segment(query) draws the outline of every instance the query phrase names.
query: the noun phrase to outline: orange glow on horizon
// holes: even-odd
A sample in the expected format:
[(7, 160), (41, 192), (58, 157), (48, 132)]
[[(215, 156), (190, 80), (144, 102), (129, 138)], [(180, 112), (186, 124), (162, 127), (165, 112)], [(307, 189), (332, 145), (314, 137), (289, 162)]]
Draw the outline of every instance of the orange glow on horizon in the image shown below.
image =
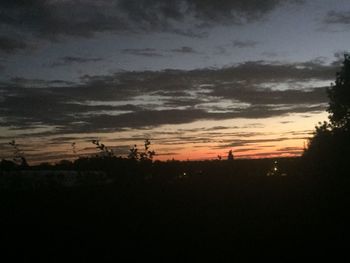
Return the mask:
[[(261, 120), (239, 119), (216, 121), (201, 121), (180, 125), (165, 125), (153, 129), (105, 133), (83, 134), (68, 134), (60, 137), (52, 136), (44, 139), (40, 137), (34, 137), (29, 140), (17, 140), (29, 164), (37, 164), (43, 162), (57, 162), (63, 159), (73, 160), (78, 158), (97, 155), (98, 151), (89, 138), (97, 138), (108, 147), (115, 150), (115, 156), (127, 157), (130, 148), (135, 144), (142, 153), (144, 140), (148, 138), (151, 142), (151, 149), (157, 153), (153, 160), (217, 160), (219, 154), (223, 160), (227, 159), (228, 151), (232, 149), (235, 159), (245, 159), (268, 158), (300, 156), (307, 141), (311, 137), (315, 125), (320, 121), (326, 120), (327, 112), (322, 112), (311, 115), (307, 118), (300, 114), (262, 119)], [(7, 144), (7, 154), (6, 158), (10, 158), (12, 151)], [(71, 143), (76, 142), (76, 153), (72, 148)], [(70, 138), (79, 138), (74, 141)]]

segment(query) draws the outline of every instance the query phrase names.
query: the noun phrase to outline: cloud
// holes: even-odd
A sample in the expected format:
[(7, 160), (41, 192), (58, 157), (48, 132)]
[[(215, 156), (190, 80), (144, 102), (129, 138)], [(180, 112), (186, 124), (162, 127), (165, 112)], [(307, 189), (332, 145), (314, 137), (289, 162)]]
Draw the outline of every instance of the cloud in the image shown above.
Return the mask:
[(0, 21), (1, 24), (21, 30), (25, 32), (29, 32), (35, 35), (53, 39), (61, 35), (90, 36), (95, 32), (103, 32), (109, 30), (121, 30), (126, 27), (117, 15), (108, 15), (108, 8), (115, 8), (115, 0), (110, 3), (105, 1), (98, 3), (91, 1), (85, 1), (85, 3), (78, 1), (31, 0), (26, 1), (16, 0), (12, 1), (6, 0), (1, 2), (0, 7), (3, 12)]
[(256, 47), (259, 42), (250, 40), (242, 41), (238, 40), (234, 40), (236, 41), (233, 41), (233, 47), (240, 48), (251, 48)]
[(261, 55), (268, 58), (275, 58), (279, 56), (280, 55), (276, 52), (270, 52), (264, 51), (266, 52), (262, 52)]
[(326, 24), (333, 25), (331, 24), (349, 25), (350, 23), (350, 11), (329, 11), (327, 14), (327, 15), (323, 21)]
[(180, 153), (172, 152), (159, 152), (161, 153), (157, 152), (156, 156), (175, 156), (179, 154)]
[(240, 148), (234, 149), (234, 152), (235, 154), (245, 152), (249, 152), (259, 150), (261, 149), (258, 147), (255, 148)]
[(213, 149), (226, 149), (238, 147), (243, 147), (247, 146), (250, 147), (254, 146), (258, 146), (262, 143), (271, 143), (271, 145), (274, 145), (279, 142), (282, 142), (290, 140), (300, 139), (301, 138), (291, 137), (280, 137), (280, 136), (276, 138), (267, 138), (255, 139), (257, 138), (251, 139), (234, 139), (221, 143), (217, 143), (219, 144), (210, 148)]
[(25, 87), (42, 88), (65, 87), (75, 85), (75, 83), (70, 81), (60, 80), (53, 80), (33, 79), (29, 79), (20, 77), (16, 77), (11, 79), (11, 84), (8, 85), (15, 87), (13, 88), (19, 88), (27, 88)]
[(83, 1), (67, 0), (63, 1), (51, 0), (3, 0), (0, 4), (1, 13), (0, 20), (1, 24), (16, 31), (29, 33), (33, 35), (53, 40), (61, 36), (74, 36), (91, 37), (94, 33), (105, 32), (123, 33), (146, 32), (169, 32), (192, 36), (199, 36), (203, 33), (197, 33), (200, 28), (205, 28), (220, 24), (231, 24), (240, 25), (260, 20), (279, 6), (286, 3), (300, 3), (300, 0), (267, 0), (263, 1), (253, 0), (226, 0), (218, 1), (184, 0), (171, 1), (155, 0), (139, 0)]
[(173, 49), (171, 50), (172, 52), (181, 53), (197, 53), (192, 47), (186, 46), (182, 46), (182, 47), (177, 49)]
[(26, 43), (20, 40), (15, 39), (7, 37), (1, 36), (0, 37), (0, 52), (2, 52), (8, 54), (12, 54), (20, 50), (26, 49), (28, 46)]
[(50, 64), (51, 67), (65, 66), (75, 64), (81, 64), (93, 62), (98, 62), (104, 60), (101, 58), (90, 58), (82, 57), (70, 56), (67, 56), (59, 58), (59, 60)]
[(225, 68), (221, 70), (208, 70), (207, 73), (222, 80), (232, 80), (236, 79), (256, 82), (269, 80), (270, 81), (274, 81), (299, 80), (315, 79), (326, 80), (333, 79), (334, 77), (335, 67), (331, 65), (324, 65), (324, 64), (314, 60), (301, 63), (286, 63), (263, 61), (249, 61), (230, 67)]
[[(79, 83), (50, 80), (15, 78), (9, 83), (0, 83), (0, 118), (4, 127), (27, 129), (39, 125), (51, 128), (46, 133), (52, 134), (56, 133), (114, 131), (122, 130), (128, 128), (135, 129), (153, 127), (166, 124), (177, 124), (190, 123), (197, 120), (221, 120), (239, 118), (263, 118), (298, 113), (321, 112), (327, 107), (327, 99), (325, 88), (319, 87), (308, 87), (310, 81), (331, 81), (338, 68), (333, 65), (314, 60), (296, 64), (286, 64), (261, 61), (243, 63), (229, 67), (213, 69), (148, 71), (134, 72), (121, 72), (109, 75), (91, 76), (83, 76)], [(288, 84), (282, 89), (274, 89), (274, 83), (284, 83)], [(305, 88), (293, 87), (296, 82), (305, 82)]]
[(282, 151), (283, 152), (298, 152), (302, 153), (303, 152), (303, 148), (301, 147), (284, 147), (276, 150), (280, 152)]
[(253, 0), (244, 1), (240, 0), (207, 1), (195, 0), (188, 0), (183, 2), (187, 3), (188, 10), (192, 11), (195, 17), (207, 24), (210, 23), (217, 23), (228, 24), (226, 23), (241, 24), (246, 23), (258, 20), (260, 19), (280, 5), (287, 2), (294, 3), (301, 1), (276, 1), (270, 0), (262, 2), (261, 1)]
[(138, 56), (153, 57), (160, 57), (164, 56), (155, 49), (151, 48), (145, 48), (143, 49), (123, 49), (120, 51), (124, 54), (134, 55)]
[(263, 104), (271, 104), (278, 105), (282, 107), (285, 105), (316, 103), (324, 103), (328, 101), (326, 92), (326, 88), (315, 88), (307, 91), (301, 90), (293, 90), (289, 89), (285, 90), (279, 90), (263, 89), (252, 87), (247, 87), (243, 85), (238, 87), (232, 86), (220, 86), (215, 88), (211, 90), (209, 94), (216, 97), (226, 98), (231, 98), (243, 102), (256, 105)]

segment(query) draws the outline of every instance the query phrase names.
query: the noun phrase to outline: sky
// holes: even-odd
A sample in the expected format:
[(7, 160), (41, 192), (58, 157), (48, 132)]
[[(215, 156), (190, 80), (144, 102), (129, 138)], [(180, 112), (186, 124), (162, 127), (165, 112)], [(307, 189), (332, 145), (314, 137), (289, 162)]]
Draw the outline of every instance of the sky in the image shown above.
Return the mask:
[(225, 158), (230, 149), (236, 158), (256, 158), (297, 156), (301, 154), (317, 123), (326, 120), (328, 100), (326, 90), (334, 80), (350, 41), (350, 3), (345, 0), (167, 0), (1, 0), (0, 5), (0, 158), (12, 159), (14, 149), (8, 143), (14, 139), (29, 163), (54, 162), (63, 159), (75, 159), (81, 156), (89, 156), (98, 152), (91, 140), (98, 139), (118, 155), (126, 156), (135, 143), (141, 150), (144, 139), (149, 139), (158, 159), (197, 160)]

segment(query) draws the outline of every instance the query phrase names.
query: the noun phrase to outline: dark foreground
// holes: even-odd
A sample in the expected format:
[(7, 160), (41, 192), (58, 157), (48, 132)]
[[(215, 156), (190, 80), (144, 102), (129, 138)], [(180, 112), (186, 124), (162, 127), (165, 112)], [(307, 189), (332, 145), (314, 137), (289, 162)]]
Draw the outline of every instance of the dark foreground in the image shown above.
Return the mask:
[(329, 252), (331, 247), (336, 247), (338, 252), (345, 251), (348, 243), (349, 226), (350, 182), (347, 178), (329, 179), (288, 177), (257, 177), (241, 178), (233, 176), (204, 176), (206, 177), (181, 179), (170, 181), (146, 181), (117, 183), (95, 187), (81, 187), (5, 192), (1, 192), (1, 238), (4, 244), (1, 252), (10, 254), (13, 259), (27, 260), (42, 257), (49, 262), (58, 259), (74, 259), (82, 262), (92, 259), (102, 261), (122, 258), (131, 261), (136, 257), (147, 258), (147, 257), (179, 260), (205, 257), (209, 254), (218, 260), (228, 258), (232, 260), (243, 257), (270, 255), (288, 258), (302, 250), (313, 257)]

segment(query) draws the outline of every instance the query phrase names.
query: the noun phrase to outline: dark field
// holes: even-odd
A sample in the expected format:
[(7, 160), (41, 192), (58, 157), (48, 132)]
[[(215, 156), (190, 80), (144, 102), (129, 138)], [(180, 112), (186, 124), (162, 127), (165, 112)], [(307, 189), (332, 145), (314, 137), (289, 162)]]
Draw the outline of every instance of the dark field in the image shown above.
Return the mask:
[[(320, 256), (329, 251), (331, 247), (336, 247), (339, 252), (346, 252), (349, 229), (349, 219), (348, 212), (350, 201), (349, 189), (350, 182), (348, 178), (325, 177), (321, 178), (312, 176), (291, 174), (291, 167), (287, 177), (267, 177), (262, 173), (243, 176), (232, 171), (223, 172), (218, 170), (217, 174), (202, 174), (184, 178), (168, 177), (143, 180), (118, 180), (113, 183), (105, 185), (15, 191), (7, 190), (0, 194), (1, 204), (2, 238), (6, 245), (3, 250), (24, 261), (42, 256), (49, 261), (60, 258), (75, 258), (81, 262), (94, 258), (100, 260), (110, 260), (125, 257), (131, 260), (137, 257), (150, 257), (168, 259), (200, 258), (208, 254), (217, 259), (268, 255), (288, 258), (303, 250), (308, 252), (310, 256)], [(243, 165), (250, 169), (249, 161)]]

